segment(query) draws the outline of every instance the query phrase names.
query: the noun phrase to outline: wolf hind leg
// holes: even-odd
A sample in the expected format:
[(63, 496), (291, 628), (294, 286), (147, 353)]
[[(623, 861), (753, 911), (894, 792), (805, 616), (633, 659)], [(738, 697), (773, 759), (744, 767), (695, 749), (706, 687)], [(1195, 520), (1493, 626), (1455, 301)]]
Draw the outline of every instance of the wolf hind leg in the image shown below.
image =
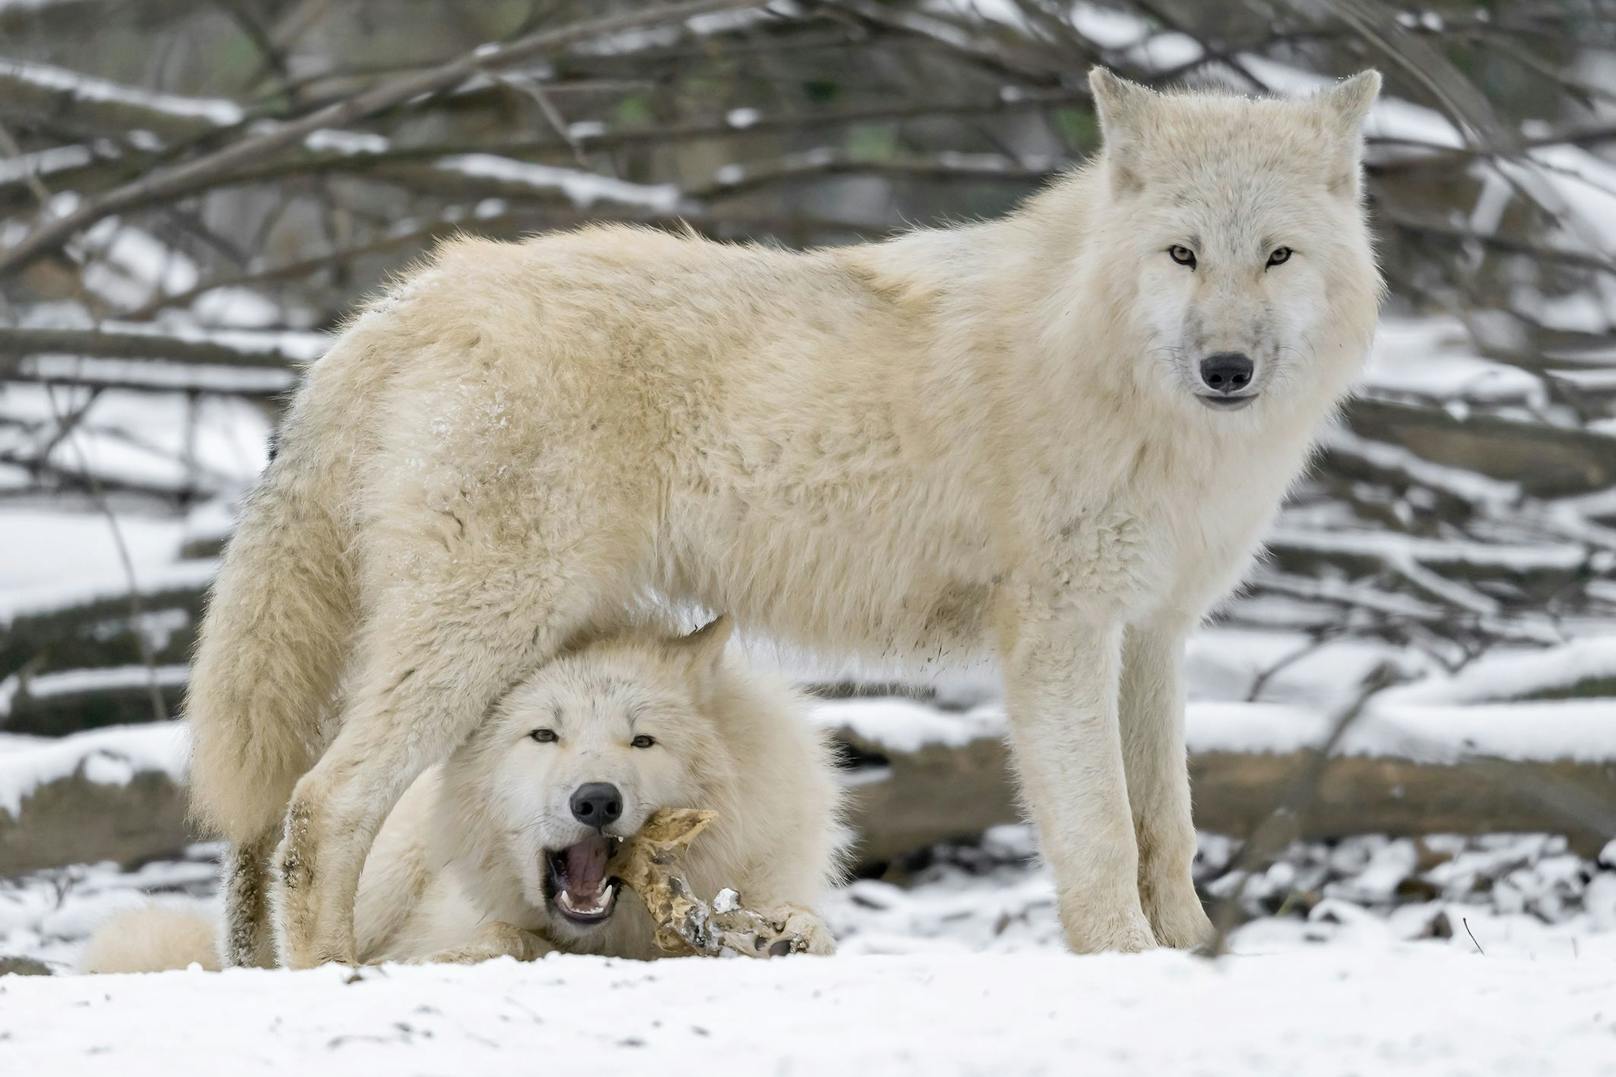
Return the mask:
[(264, 831), (257, 839), (228, 847), (223, 861), (225, 924), (221, 955), (225, 966), (271, 968), (276, 966), (270, 899), (270, 860), (281, 835), (279, 827)]

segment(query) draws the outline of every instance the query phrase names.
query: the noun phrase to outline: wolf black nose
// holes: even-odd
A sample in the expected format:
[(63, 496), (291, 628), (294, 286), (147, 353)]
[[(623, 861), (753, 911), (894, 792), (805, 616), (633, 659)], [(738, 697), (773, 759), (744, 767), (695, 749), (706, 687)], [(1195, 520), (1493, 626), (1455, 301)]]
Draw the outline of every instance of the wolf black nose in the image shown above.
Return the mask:
[(570, 798), (570, 808), (575, 819), (588, 826), (602, 828), (614, 822), (621, 816), (623, 807), (621, 794), (617, 787), (609, 783), (593, 782), (581, 785)]
[(1246, 389), (1250, 384), (1254, 366), (1253, 361), (1243, 353), (1233, 352), (1219, 352), (1211, 355), (1202, 360), (1200, 367), (1200, 376), (1206, 386), (1221, 394), (1233, 394)]

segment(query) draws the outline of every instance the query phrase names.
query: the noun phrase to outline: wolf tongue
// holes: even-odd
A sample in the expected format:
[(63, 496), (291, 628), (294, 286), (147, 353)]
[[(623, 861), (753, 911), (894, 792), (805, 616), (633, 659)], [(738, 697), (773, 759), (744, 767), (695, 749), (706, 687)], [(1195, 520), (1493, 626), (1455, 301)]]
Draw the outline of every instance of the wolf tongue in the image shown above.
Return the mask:
[(565, 888), (571, 896), (579, 898), (593, 897), (600, 889), (609, 855), (608, 843), (602, 835), (597, 834), (582, 840), (564, 850), (565, 866)]

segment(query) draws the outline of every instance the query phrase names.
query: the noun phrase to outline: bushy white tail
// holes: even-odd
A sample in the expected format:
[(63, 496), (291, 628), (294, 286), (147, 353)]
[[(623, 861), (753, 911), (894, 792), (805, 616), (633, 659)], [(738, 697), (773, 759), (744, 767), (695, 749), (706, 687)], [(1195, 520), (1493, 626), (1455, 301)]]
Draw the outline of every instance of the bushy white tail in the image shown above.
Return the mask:
[(350, 555), (354, 485), (352, 464), (362, 433), (355, 416), (374, 387), (363, 384), (361, 345), (350, 335), (313, 368), (286, 418), (280, 451), (248, 505), (228, 548), (201, 627), (185, 709), (193, 739), (191, 775), (192, 809), (201, 824), (240, 845), (248, 845), (278, 827), (294, 785), (321, 753), (321, 718), (331, 702), (356, 620), (356, 592)]
[(161, 906), (149, 906), (116, 914), (95, 932), (80, 958), (80, 970), (87, 973), (137, 973), (184, 969), (195, 963), (208, 971), (217, 971), (221, 966), (219, 947), (219, 922), (217, 917), (202, 909), (184, 909)]

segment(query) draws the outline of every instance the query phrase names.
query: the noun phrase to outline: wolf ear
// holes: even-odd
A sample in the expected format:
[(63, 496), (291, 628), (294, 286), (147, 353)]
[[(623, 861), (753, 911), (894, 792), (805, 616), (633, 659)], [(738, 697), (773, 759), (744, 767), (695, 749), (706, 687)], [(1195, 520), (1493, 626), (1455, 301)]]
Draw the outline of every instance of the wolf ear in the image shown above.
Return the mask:
[(706, 625), (689, 634), (671, 641), (669, 646), (672, 653), (686, 662), (692, 672), (703, 678), (710, 675), (718, 667), (732, 633), (733, 623), (727, 615), (721, 615)]
[(1124, 79), (1101, 65), (1090, 69), (1089, 82), (1101, 131), (1104, 152), (1114, 186), (1120, 191), (1135, 190), (1142, 186), (1141, 146), (1143, 129), (1149, 112), (1158, 95), (1147, 87)]
[(1331, 189), (1355, 193), (1362, 153), (1362, 127), (1380, 91), (1382, 80), (1378, 72), (1370, 68), (1319, 92), (1314, 98), (1328, 134), (1335, 139), (1341, 151), (1333, 163), (1330, 182)]

